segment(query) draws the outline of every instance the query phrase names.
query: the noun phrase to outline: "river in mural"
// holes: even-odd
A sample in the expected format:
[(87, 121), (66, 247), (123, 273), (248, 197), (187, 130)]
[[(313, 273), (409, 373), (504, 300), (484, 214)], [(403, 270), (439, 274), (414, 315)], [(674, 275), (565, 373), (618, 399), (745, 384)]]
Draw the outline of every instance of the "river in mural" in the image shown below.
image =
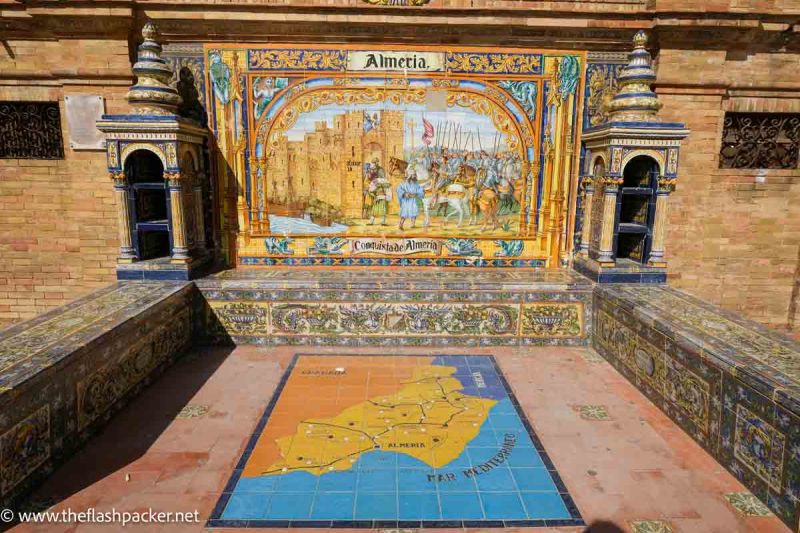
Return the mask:
[(497, 53), (429, 48), (424, 50), (291, 48), (220, 47), (206, 46), (212, 115), (220, 151), (217, 173), (234, 182), (239, 195), (235, 209), (239, 264), (312, 264), (319, 257), (349, 258), (345, 264), (379, 264), (375, 258), (403, 258), (403, 264), (458, 266), (466, 258), (508, 263), (512, 266), (543, 266), (563, 248), (574, 186), (575, 160), (573, 149), (577, 126), (583, 56), (516, 51)]

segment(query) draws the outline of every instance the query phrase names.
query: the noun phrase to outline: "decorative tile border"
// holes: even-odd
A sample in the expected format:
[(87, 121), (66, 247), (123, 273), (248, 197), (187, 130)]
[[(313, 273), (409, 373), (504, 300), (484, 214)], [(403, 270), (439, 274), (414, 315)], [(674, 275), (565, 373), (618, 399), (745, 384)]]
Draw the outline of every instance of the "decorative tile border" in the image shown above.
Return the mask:
[(325, 273), (309, 270), (301, 275), (285, 269), (263, 272), (242, 270), (230, 271), (198, 281), (197, 285), (206, 302), (206, 331), (211, 342), (230, 341), (239, 344), (284, 345), (430, 346), (440, 345), (483, 346), (500, 345), (585, 345), (591, 329), (591, 283), (581, 276), (565, 271), (550, 271), (523, 275), (516, 272), (451, 272), (331, 270)]
[(149, 306), (156, 304), (185, 285), (172, 283), (146, 283), (129, 282), (114, 284), (33, 319), (0, 331), (0, 386), (7, 390), (23, 382), (29, 377), (54, 364), (82, 346), (89, 340), (105, 334)]
[(400, 343), (436, 343), (436, 339), (447, 342), (470, 341), (499, 345), (510, 345), (537, 341), (583, 344), (586, 338), (585, 328), (588, 298), (584, 301), (523, 303), (519, 302), (475, 303), (429, 301), (425, 296), (404, 302), (388, 301), (379, 294), (372, 294), (353, 302), (330, 302), (310, 303), (311, 299), (305, 301), (281, 298), (275, 301), (239, 300), (233, 301), (208, 299), (207, 329), (213, 338), (228, 336), (238, 343), (258, 343), (319, 344), (381, 344), (389, 340)]

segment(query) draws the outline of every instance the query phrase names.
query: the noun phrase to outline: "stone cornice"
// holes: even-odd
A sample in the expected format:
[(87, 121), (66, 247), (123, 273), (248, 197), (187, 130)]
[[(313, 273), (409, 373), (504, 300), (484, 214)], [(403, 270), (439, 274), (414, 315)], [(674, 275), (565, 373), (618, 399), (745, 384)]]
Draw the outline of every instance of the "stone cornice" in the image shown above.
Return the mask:
[(753, 43), (772, 49), (800, 48), (800, 27), (798, 16), (787, 11), (771, 13), (702, 12), (688, 8), (682, 11), (671, 10), (672, 1), (645, 2), (641, 0), (593, 0), (566, 2), (514, 0), (476, 1), (474, 7), (465, 7), (455, 0), (432, 0), (428, 5), (399, 7), (373, 5), (360, 0), (338, 0), (336, 6), (317, 0), (252, 0), (220, 3), (209, 0), (176, 0), (26, 1), (0, 0), (0, 39), (92, 37), (103, 38), (128, 38), (136, 34), (145, 19), (157, 20), (166, 42), (211, 41), (280, 41), (353, 42), (387, 39), (397, 42), (526, 46), (599, 50), (626, 50), (632, 36), (639, 29), (649, 29), (654, 40), (653, 47), (678, 43), (688, 47), (711, 47), (717, 49)]

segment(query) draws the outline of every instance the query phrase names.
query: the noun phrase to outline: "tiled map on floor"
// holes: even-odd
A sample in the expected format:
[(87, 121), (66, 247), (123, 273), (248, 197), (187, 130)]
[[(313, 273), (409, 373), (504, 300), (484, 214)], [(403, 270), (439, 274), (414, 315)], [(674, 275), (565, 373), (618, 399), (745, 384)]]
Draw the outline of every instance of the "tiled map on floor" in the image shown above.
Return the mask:
[(292, 361), (209, 520), (209, 527), (488, 527), (581, 525), (583, 520), (495, 362), (491, 356), (424, 356), (298, 355)]

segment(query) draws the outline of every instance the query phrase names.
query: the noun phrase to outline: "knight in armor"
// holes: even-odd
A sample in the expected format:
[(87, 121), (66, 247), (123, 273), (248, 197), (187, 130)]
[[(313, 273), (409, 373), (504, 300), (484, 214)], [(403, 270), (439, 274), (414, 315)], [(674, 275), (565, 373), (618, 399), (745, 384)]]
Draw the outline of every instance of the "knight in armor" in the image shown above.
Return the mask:
[(491, 189), (496, 193), (498, 193), (499, 178), (498, 173), (499, 160), (497, 155), (493, 158), (489, 157), (486, 152), (482, 152), (479, 167), (483, 170), (476, 175), (476, 186), (474, 194), (477, 197), (483, 189)]
[(520, 160), (516, 153), (509, 152), (504, 157), (502, 164), (502, 172), (500, 172), (498, 189), (499, 195), (499, 208), (502, 213), (512, 213), (517, 204), (514, 194), (515, 190), (514, 182), (520, 177)]
[(439, 196), (445, 196), (447, 188), (452, 182), (452, 178), (450, 172), (451, 165), (449, 155), (448, 153), (443, 153), (441, 164), (437, 165), (436, 174), (436, 178), (434, 184), (434, 198), (433, 203), (437, 208), (437, 215), (441, 216), (443, 209), (445, 215), (447, 210), (447, 204), (438, 202)]

